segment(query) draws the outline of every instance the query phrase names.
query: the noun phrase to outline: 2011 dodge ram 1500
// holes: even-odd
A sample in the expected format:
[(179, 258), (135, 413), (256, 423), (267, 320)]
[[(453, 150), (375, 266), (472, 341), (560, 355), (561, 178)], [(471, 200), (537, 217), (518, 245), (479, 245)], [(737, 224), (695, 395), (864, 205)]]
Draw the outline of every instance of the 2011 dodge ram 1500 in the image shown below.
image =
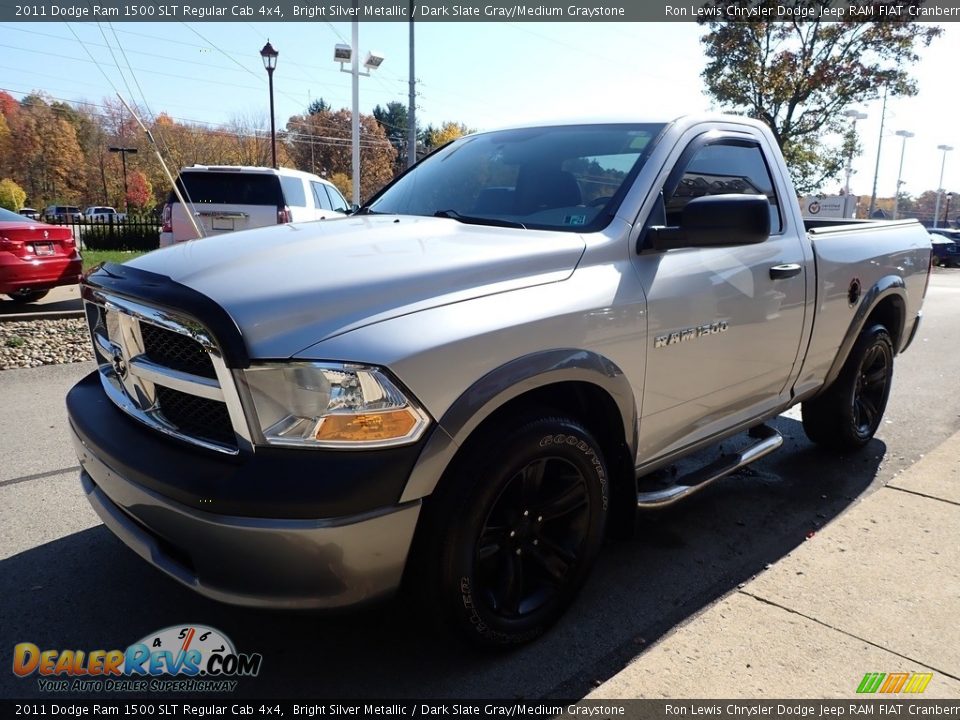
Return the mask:
[[(914, 221), (805, 228), (783, 160), (768, 128), (751, 120), (721, 116), (646, 123), (571, 124), (488, 132), (461, 138), (436, 152), (386, 187), (351, 218), (264, 228), (167, 248), (122, 265), (106, 264), (86, 278), (82, 292), (99, 368), (73, 388), (66, 399), (85, 491), (104, 523), (130, 547), (169, 576), (209, 597), (241, 605), (330, 608), (388, 595), (411, 577), (441, 613), (481, 643), (518, 643), (536, 636), (561, 615), (585, 580), (609, 526), (631, 523), (638, 507), (665, 506), (777, 448), (783, 439), (763, 422), (801, 402), (805, 430), (813, 441), (843, 449), (859, 449), (875, 435), (888, 398), (894, 361), (917, 332), (932, 250), (927, 233)], [(753, 445), (653, 488), (644, 477), (680, 458), (749, 429)]]

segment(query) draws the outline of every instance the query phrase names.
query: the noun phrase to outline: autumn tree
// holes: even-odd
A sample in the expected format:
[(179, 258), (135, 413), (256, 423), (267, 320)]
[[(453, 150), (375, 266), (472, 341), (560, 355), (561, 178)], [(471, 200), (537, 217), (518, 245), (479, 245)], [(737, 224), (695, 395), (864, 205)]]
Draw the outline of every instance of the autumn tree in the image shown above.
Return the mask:
[(15, 212), (20, 210), (24, 206), (26, 198), (26, 192), (15, 182), (9, 178), (0, 179), (0, 208), (4, 208)]
[[(293, 116), (288, 120), (286, 127), (286, 138), (291, 157), (296, 168), (329, 177), (340, 172), (352, 178), (351, 112), (345, 109), (335, 111), (329, 110)], [(386, 138), (383, 128), (374, 117), (360, 114), (360, 177), (361, 197), (368, 198), (392, 178), (396, 151)], [(349, 201), (353, 190), (345, 194)]]
[(126, 195), (126, 207), (140, 212), (149, 211), (155, 204), (152, 186), (144, 173), (138, 169), (128, 174), (128, 187)]
[[(838, 176), (847, 159), (842, 148), (826, 140), (846, 130), (843, 110), (876, 98), (885, 89), (891, 97), (916, 95), (918, 89), (908, 70), (918, 61), (917, 45), (926, 46), (943, 31), (929, 24), (897, 20), (879, 22), (806, 20), (802, 21), (735, 21), (700, 19), (708, 29), (702, 40), (708, 62), (702, 74), (708, 94), (724, 109), (762, 120), (770, 127), (784, 155), (798, 193), (812, 192), (829, 180)], [(762, 8), (775, 15), (781, 0), (757, 0), (748, 3), (714, 0), (707, 5), (720, 10), (718, 17), (731, 17), (726, 8)], [(798, 0), (789, 4), (816, 13), (832, 4), (832, 0)], [(904, 5), (919, 6), (923, 0), (909, 0)], [(880, 0), (865, 3), (878, 7), (886, 4)]]
[(84, 157), (78, 142), (75, 127), (64, 117), (61, 109), (50, 105), (42, 95), (33, 94), (25, 96), (21, 101), (19, 110), (9, 118), (11, 135), (15, 142), (17, 150), (12, 176), (27, 192), (32, 201), (39, 206), (49, 202), (80, 202), (83, 193)]
[(424, 132), (424, 144), (426, 152), (431, 152), (435, 149), (440, 147), (451, 141), (468, 134), (475, 132), (475, 130), (468, 128), (465, 124), (451, 121), (445, 121), (439, 128), (429, 125)]

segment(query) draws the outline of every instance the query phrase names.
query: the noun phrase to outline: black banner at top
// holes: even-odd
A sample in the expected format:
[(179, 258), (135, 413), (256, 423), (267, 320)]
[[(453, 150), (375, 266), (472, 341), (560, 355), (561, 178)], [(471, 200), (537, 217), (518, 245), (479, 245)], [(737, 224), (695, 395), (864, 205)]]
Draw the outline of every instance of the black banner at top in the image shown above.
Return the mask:
[(943, 23), (960, 19), (960, 5), (957, 0), (886, 2), (880, 0), (817, 2), (798, 0), (711, 3), (662, 0), (532, 0), (528, 2), (504, 0), (362, 0), (264, 0), (241, 2), (234, 0), (192, 0), (188, 2), (168, 2), (148, 0), (26, 0), (22, 2), (3, 2), (0, 6), (0, 21), (159, 22), (224, 22), (308, 22), (321, 21), (406, 22), (412, 18), (417, 22), (494, 22), (499, 21), (640, 22), (716, 20), (733, 21), (788, 21), (803, 20), (881, 22), (911, 21)]

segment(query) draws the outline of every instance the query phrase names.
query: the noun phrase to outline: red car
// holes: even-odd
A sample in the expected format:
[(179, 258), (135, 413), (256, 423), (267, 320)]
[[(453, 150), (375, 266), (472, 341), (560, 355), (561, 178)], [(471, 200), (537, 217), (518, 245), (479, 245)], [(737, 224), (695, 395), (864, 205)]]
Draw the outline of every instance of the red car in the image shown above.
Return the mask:
[(26, 303), (41, 299), (54, 287), (79, 283), (82, 272), (82, 260), (72, 233), (68, 227), (51, 225), (31, 220), (13, 212), (0, 208), (0, 294), (7, 294), (14, 302)]

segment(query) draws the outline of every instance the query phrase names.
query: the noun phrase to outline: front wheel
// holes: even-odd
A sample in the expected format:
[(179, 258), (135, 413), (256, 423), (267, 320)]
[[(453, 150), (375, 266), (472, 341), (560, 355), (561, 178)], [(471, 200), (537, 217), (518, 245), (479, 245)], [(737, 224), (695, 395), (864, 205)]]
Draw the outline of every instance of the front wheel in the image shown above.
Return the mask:
[(602, 544), (609, 502), (607, 467), (600, 447), (589, 431), (571, 418), (541, 418), (522, 423), (501, 436), (489, 435), (471, 447), (433, 498), (429, 512), (437, 521), (437, 532), (426, 551), (438, 553), (435, 576), (430, 580), (450, 621), (478, 645), (518, 645), (539, 636), (563, 614), (583, 584)]
[(893, 367), (893, 343), (884, 325), (877, 324), (865, 328), (861, 333), (836, 381), (821, 395), (802, 404), (803, 427), (809, 439), (816, 443), (841, 450), (856, 450), (867, 444), (874, 436), (882, 420), (892, 383)]

